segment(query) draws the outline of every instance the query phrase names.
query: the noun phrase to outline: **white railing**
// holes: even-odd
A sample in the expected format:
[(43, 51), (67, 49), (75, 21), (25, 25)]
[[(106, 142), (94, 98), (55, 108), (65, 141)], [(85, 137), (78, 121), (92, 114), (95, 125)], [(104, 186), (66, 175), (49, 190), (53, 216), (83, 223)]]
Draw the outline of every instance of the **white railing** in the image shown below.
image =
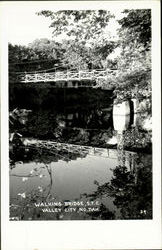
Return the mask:
[(67, 80), (78, 80), (80, 77), (79, 72), (74, 72), (70, 71), (68, 72), (67, 73)]
[(25, 73), (18, 76), (19, 81), (22, 82), (28, 83), (29, 82), (45, 82), (60, 81), (79, 80), (87, 80), (106, 79), (110, 75), (115, 75), (116, 73), (116, 71), (110, 70), (93, 70), (89, 71), (80, 71), (76, 72), (72, 71), (68, 71), (45, 73)]

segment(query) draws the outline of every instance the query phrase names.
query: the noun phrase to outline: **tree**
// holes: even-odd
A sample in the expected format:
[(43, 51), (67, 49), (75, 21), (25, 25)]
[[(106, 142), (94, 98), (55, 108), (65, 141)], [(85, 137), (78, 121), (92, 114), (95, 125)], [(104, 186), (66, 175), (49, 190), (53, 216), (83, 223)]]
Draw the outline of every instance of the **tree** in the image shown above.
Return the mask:
[[(119, 41), (121, 52), (120, 56), (117, 58), (118, 64), (118, 77), (116, 78), (117, 86), (116, 91), (119, 96), (122, 88), (126, 89), (125, 94), (131, 97), (137, 96), (138, 91), (140, 96), (144, 96), (151, 97), (151, 11), (147, 9), (148, 10), (124, 10), (125, 15), (122, 19), (118, 21), (121, 26), (118, 32), (119, 36)], [(125, 97), (120, 96), (120, 99), (124, 99)]]
[[(118, 44), (111, 40), (106, 30), (110, 19), (113, 18), (109, 11), (103, 10), (84, 10), (80, 11), (76, 10), (59, 11), (55, 12), (47, 11), (42, 11), (36, 14), (51, 18), (52, 21), (50, 27), (52, 27), (53, 31), (54, 40), (50, 40), (45, 38), (41, 39), (37, 39), (28, 45), (27, 47), (23, 46), (14, 46), (10, 45), (9, 48), (10, 63), (17, 63), (24, 62), (28, 63), (35, 60), (56, 60), (60, 63), (67, 66), (66, 68), (72, 69), (75, 68), (81, 69), (100, 68), (105, 68), (109, 65), (107, 57), (114, 49)], [(38, 66), (30, 64), (30, 67), (26, 65), (22, 67), (17, 67), (17, 70), (12, 71), (29, 71), (40, 70), (44, 68), (40, 64)], [(47, 68), (49, 67), (43, 64), (45, 70)], [(64, 37), (64, 39), (60, 40), (61, 37)], [(55, 42), (59, 39), (59, 42)]]
[(35, 40), (27, 46), (15, 45), (9, 44), (9, 60), (10, 72), (20, 72), (37, 71), (49, 69), (54, 67), (56, 63), (58, 64), (62, 63), (63, 50), (61, 48), (60, 44), (52, 40), (46, 39), (47, 38), (43, 38), (41, 39), (37, 39)]
[(15, 63), (22, 62), (26, 60), (32, 60), (36, 59), (35, 54), (33, 50), (26, 46), (17, 45), (13, 45), (9, 43), (9, 63)]
[(62, 59), (62, 63), (65, 65), (67, 65), (67, 68), (72, 69), (87, 69), (89, 64), (91, 60), (89, 51), (87, 47), (85, 47), (85, 43), (83, 42), (76, 41), (70, 40), (63, 40), (62, 43), (61, 48), (63, 52)]
[(34, 51), (30, 48), (26, 46), (16, 45), (9, 44), (9, 69), (10, 77), (15, 78), (15, 72), (19, 72), (31, 70), (31, 64), (27, 63), (32, 61), (37, 60), (37, 57)]
[(151, 10), (149, 9), (144, 10), (140, 9), (136, 9), (138, 10), (125, 10), (123, 13), (127, 14), (126, 17), (125, 17), (120, 20), (119, 21), (119, 25), (120, 23), (122, 29), (126, 30), (127, 36), (127, 42), (135, 43), (134, 42), (138, 43), (143, 44), (145, 48), (149, 48), (151, 41)]
[(51, 25), (49, 26), (53, 28), (53, 35), (57, 37), (63, 33), (70, 37), (74, 36), (75, 40), (81, 40), (88, 41), (92, 39), (96, 39), (97, 38), (103, 34), (105, 30), (105, 28), (108, 24), (109, 20), (114, 16), (112, 15), (111, 15), (109, 11), (105, 10), (68, 10), (52, 12), (53, 11), (46, 11), (44, 10), (40, 12), (39, 11), (38, 15), (42, 15), (46, 17), (50, 17), (52, 21)]
[(41, 38), (43, 39), (37, 39), (30, 43), (28, 47), (33, 51), (34, 51), (35, 55), (36, 55), (37, 59), (56, 59), (56, 60), (60, 58), (61, 51), (60, 46), (60, 44), (52, 40), (50, 40), (46, 38)]
[(114, 17), (112, 16), (109, 11), (103, 10), (80, 10), (82, 11), (74, 10), (68, 10), (64, 11), (59, 11), (55, 12), (49, 11), (42, 11), (37, 14), (40, 15), (51, 18), (52, 21), (50, 26), (53, 30), (54, 39), (61, 38), (61, 35), (65, 36), (63, 42), (62, 40), (63, 47), (65, 50), (65, 61), (69, 62), (73, 62), (72, 65), (83, 65), (82, 68), (89, 68), (93, 63), (93, 67), (103, 68), (107, 66), (107, 56), (119, 45), (113, 41), (111, 41), (110, 37), (107, 33), (106, 29), (108, 26), (109, 20)]

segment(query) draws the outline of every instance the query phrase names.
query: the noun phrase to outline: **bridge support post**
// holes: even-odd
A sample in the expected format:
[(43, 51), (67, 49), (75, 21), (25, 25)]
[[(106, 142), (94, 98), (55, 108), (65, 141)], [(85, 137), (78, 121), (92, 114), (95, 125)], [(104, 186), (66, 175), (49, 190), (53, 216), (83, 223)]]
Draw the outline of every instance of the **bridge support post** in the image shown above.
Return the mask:
[(113, 115), (129, 115), (130, 113), (130, 106), (129, 101), (123, 101), (122, 103), (118, 103), (113, 105)]
[(37, 82), (37, 74), (35, 74), (34, 81), (35, 82)]
[(136, 98), (132, 98), (134, 99), (131, 99), (133, 103), (134, 110), (134, 114), (138, 113), (139, 104), (139, 100)]

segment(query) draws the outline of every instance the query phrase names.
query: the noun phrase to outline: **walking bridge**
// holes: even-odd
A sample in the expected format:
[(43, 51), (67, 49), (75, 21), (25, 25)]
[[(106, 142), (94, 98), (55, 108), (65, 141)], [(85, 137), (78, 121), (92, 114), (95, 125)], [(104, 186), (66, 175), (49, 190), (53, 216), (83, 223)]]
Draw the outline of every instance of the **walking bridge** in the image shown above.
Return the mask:
[[(94, 70), (66, 71), (61, 71), (46, 73), (47, 72), (35, 73), (28, 73), (18, 74), (17, 77), (17, 81), (23, 83), (39, 83), (44, 82), (42, 83), (50, 82), (57, 83), (61, 83), (65, 82), (62, 87), (77, 87), (94, 86), (99, 85), (104, 82), (104, 81), (108, 83), (108, 80), (112, 77), (116, 75), (117, 71), (118, 70), (112, 70), (109, 69), (105, 70)], [(89, 84), (85, 84), (84, 81), (88, 81), (87, 80), (91, 82)], [(81, 82), (77, 84), (73, 84), (75, 80), (75, 82)], [(62, 85), (60, 84), (61, 85), (56, 85), (58, 86)]]

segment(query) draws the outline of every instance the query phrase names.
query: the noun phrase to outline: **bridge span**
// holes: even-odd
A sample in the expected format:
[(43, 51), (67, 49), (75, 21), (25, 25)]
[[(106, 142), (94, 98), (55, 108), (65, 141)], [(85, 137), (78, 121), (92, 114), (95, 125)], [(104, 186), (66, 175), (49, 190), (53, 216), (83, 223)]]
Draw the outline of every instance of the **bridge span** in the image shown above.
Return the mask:
[(89, 81), (89, 84), (81, 84), (81, 83), (76, 86), (81, 87), (99, 87), (99, 85), (105, 83), (103, 82), (108, 83), (111, 77), (115, 76), (117, 72), (117, 70), (109, 70), (111, 69), (103, 70), (98, 70), (94, 70), (67, 71), (61, 71), (46, 73), (47, 72), (35, 73), (27, 73), (25, 72), (21, 74), (17, 74), (17, 82), (24, 83), (44, 83), (48, 82), (59, 83), (66, 82), (64, 87), (75, 87), (73, 83), (77, 81), (80, 82)]

